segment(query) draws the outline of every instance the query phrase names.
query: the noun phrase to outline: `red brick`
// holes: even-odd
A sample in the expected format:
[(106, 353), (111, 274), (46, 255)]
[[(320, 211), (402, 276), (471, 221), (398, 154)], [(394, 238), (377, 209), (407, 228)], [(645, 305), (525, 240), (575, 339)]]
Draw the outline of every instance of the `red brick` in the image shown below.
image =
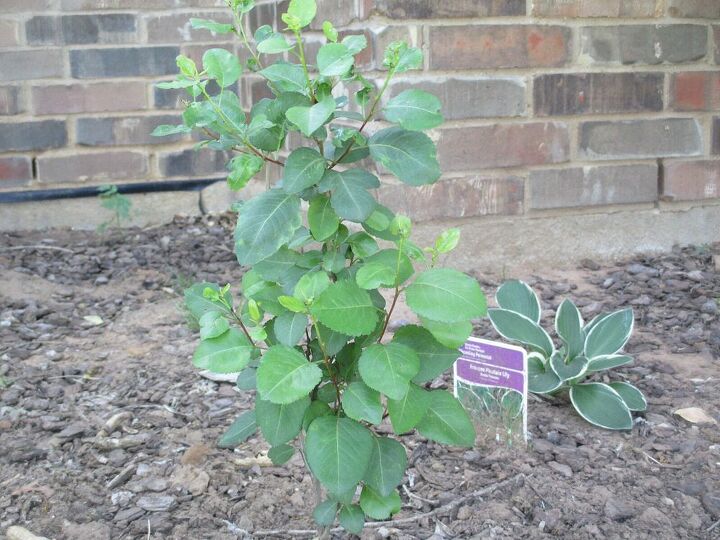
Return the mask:
[(720, 155), (720, 117), (716, 117), (713, 119), (712, 134), (712, 153), (716, 155)]
[(639, 17), (657, 17), (662, 16), (662, 0), (533, 0), (531, 15), (538, 17), (626, 17), (630, 18)]
[(568, 61), (571, 33), (569, 28), (556, 26), (509, 25), (475, 25), (471, 26), (436, 26), (430, 28), (430, 65), (432, 69), (468, 69), (561, 66)]
[(582, 157), (595, 160), (636, 159), (694, 156), (701, 155), (703, 150), (702, 131), (698, 120), (693, 118), (643, 118), (645, 119), (583, 122), (579, 127), (579, 152)]
[(45, 49), (30, 50), (0, 50), (0, 78), (1, 82), (62, 77), (64, 70), (64, 52), (60, 49)]
[(20, 43), (19, 36), (19, 22), (12, 20), (0, 20), (0, 47), (9, 47), (16, 46)]
[(0, 115), (14, 115), (24, 111), (25, 109), (22, 97), (21, 88), (17, 86), (0, 86)]
[(174, 4), (173, 0), (60, 0), (60, 4), (61, 10), (66, 12), (71, 11), (99, 10), (116, 9), (153, 9), (172, 8)]
[(216, 176), (219, 174), (227, 174), (226, 164), (232, 157), (230, 153), (204, 149), (197, 151), (193, 149), (186, 149), (186, 150), (163, 153), (158, 156), (158, 164), (161, 176), (167, 177)]
[(28, 184), (32, 179), (32, 168), (30, 159), (27, 157), (0, 157), (0, 189), (4, 188), (20, 186)]
[(33, 86), (32, 91), (33, 110), (37, 115), (50, 114), (58, 114), (142, 110), (147, 108), (146, 87), (144, 83), (137, 81), (118, 83), (74, 84), (63, 85)]
[(214, 20), (221, 23), (232, 23), (232, 17), (228, 9), (210, 12), (180, 13), (172, 13), (145, 17), (148, 43), (162, 43), (175, 44), (180, 42), (203, 41), (227, 41), (230, 35), (226, 34), (216, 34), (204, 29), (195, 30), (191, 28), (190, 18), (194, 17)]
[(442, 130), (438, 146), (438, 155), (442, 170), (467, 170), (523, 166), (565, 162), (569, 159), (569, 142), (567, 126), (563, 123), (555, 122), (535, 123), (484, 126), (448, 129)]
[(584, 73), (580, 74), (554, 74), (537, 76), (534, 81), (534, 107), (536, 115), (544, 116), (559, 115), (651, 111), (661, 111), (663, 107), (663, 87), (664, 75), (659, 73)]
[(146, 177), (148, 172), (148, 160), (146, 154), (139, 152), (123, 151), (117, 152), (83, 153), (66, 156), (51, 156), (45, 155), (37, 158), (37, 172), (39, 182), (47, 183), (97, 182), (102, 183), (111, 180), (123, 180), (140, 179)]
[(534, 209), (543, 209), (622, 204), (653, 202), (657, 200), (657, 186), (658, 168), (656, 163), (637, 165), (620, 165), (575, 167), (559, 169), (547, 169), (531, 171), (529, 179), (529, 208)]
[[(356, 2), (356, 0), (316, 0), (318, 16), (313, 20), (309, 28), (313, 30), (320, 30), (324, 20), (329, 20), (338, 28), (346, 26), (358, 18), (358, 8), (357, 3), (362, 4), (363, 0)], [(271, 3), (276, 3), (276, 28), (281, 29), (287, 26), (282, 22), (281, 17), (288, 10), (289, 0), (283, 0)]]
[(442, 180), (434, 184), (417, 187), (402, 185), (385, 185), (378, 190), (378, 201), (399, 213), (408, 215), (415, 221), (425, 221), (441, 219), (450, 219), (502, 214), (507, 215), (521, 214), (523, 210), (524, 190), (524, 180), (514, 176), (497, 178), (476, 176)]
[(395, 19), (420, 19), (470, 17), (510, 16), (517, 15), (525, 15), (525, 0), (453, 0), (449, 1), (433, 0), (366, 0), (364, 14), (365, 18), (375, 13)]
[(720, 161), (678, 161), (676, 162), (666, 162), (664, 172), (663, 195), (669, 199), (678, 200), (696, 200), (720, 198)]
[(720, 71), (712, 72), (691, 72), (677, 73), (673, 75), (671, 83), (672, 109), (679, 111), (707, 111), (720, 109)]
[(3, 0), (1, 10), (2, 14), (27, 12), (28, 13), (36, 13), (40, 11), (45, 11), (53, 8), (54, 0)]
[(716, 0), (668, 0), (668, 15), (672, 17), (703, 18), (720, 18), (720, 3)]
[(98, 118), (79, 118), (76, 123), (76, 141), (79, 145), (103, 147), (103, 146), (165, 144), (178, 141), (187, 136), (178, 134), (165, 137), (156, 137), (151, 134), (157, 126), (165, 124), (175, 125), (181, 123), (183, 119), (178, 115), (163, 114), (165, 115), (104, 117)]
[(526, 111), (525, 95), (526, 91), (525, 80), (520, 77), (503, 77), (497, 76), (483, 77), (473, 76), (443, 77), (435, 75), (427, 78), (398, 78), (393, 80), (385, 96), (389, 98), (411, 88), (420, 89), (435, 95), (441, 100), (441, 113), (446, 120), (473, 118), (491, 118), (524, 116)]
[(716, 64), (720, 65), (720, 26), (713, 26), (714, 50), (714, 59)]

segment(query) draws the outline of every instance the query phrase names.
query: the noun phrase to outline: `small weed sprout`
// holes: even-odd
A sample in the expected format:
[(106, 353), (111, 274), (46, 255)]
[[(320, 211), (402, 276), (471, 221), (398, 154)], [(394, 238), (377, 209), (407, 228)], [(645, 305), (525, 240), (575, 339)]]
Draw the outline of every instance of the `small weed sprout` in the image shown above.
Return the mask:
[(105, 185), (98, 188), (98, 196), (102, 207), (113, 212), (113, 217), (98, 226), (98, 232), (104, 232), (110, 227), (121, 227), (123, 222), (129, 221), (131, 216), (132, 202), (129, 197), (120, 193), (116, 185)]

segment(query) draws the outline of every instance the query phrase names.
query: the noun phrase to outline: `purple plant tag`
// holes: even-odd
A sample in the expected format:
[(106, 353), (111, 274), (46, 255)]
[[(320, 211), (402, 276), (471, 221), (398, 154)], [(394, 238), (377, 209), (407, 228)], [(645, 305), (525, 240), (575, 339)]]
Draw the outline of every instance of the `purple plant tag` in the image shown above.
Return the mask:
[(461, 355), (454, 365), (455, 385), (455, 394), (472, 416), (478, 428), (478, 434), (486, 440), (493, 439), (498, 442), (505, 442), (510, 445), (526, 441), (527, 423), (527, 353), (523, 348), (473, 337), (470, 337), (460, 349)]
[(495, 386), (509, 388), (524, 393), (526, 381), (526, 352), (521, 348), (471, 337), (460, 349), (461, 355), (456, 364), (456, 376), (469, 383), (487, 386)]

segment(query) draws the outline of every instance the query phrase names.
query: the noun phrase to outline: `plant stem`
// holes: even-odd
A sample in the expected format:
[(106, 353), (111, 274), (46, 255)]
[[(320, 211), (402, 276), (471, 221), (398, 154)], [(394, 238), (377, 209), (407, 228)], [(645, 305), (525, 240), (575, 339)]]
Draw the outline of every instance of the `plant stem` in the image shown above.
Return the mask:
[(323, 361), (330, 376), (336, 392), (336, 412), (339, 412), (341, 398), (339, 384), (337, 377), (331, 367), (329, 356), (326, 351), (317, 322), (314, 318), (311, 318), (313, 326), (317, 335), (319, 345), (323, 354)]
[[(389, 322), (391, 316), (394, 310), (400, 292), (400, 288), (399, 283), (395, 286), (394, 296), (392, 301), (391, 306), (388, 312), (383, 326), (382, 331), (378, 339), (378, 343), (380, 343), (387, 329)], [(405, 237), (401, 237), (398, 246), (398, 255), (396, 263), (396, 270), (395, 272), (396, 280), (399, 279), (399, 275), (401, 259), (402, 255), (402, 249), (405, 241)]]
[(236, 10), (233, 10), (233, 13), (236, 25), (236, 34), (239, 29), (241, 40), (242, 38), (243, 43), (250, 53), (255, 61), (259, 69), (262, 69), (262, 64), (258, 55), (251, 46), (247, 37), (242, 19), (242, 17), (238, 14)]
[(394, 297), (392, 301), (391, 306), (388, 312), (383, 326), (382, 331), (378, 339), (378, 343), (380, 343), (387, 329), (389, 322), (391, 316), (396, 305), (396, 303), (400, 293), (399, 286), (396, 286), (395, 289)]
[(296, 37), (298, 52), (303, 69), (305, 75), (308, 88), (311, 98), (313, 102), (317, 102), (315, 94), (312, 87), (312, 83), (309, 74), (300, 30), (295, 30), (294, 33)]
[[(225, 114), (222, 110), (211, 98), (205, 89), (203, 87), (202, 92), (208, 102), (210, 102), (212, 107), (230, 129), (241, 135), (241, 131)], [(242, 140), (246, 147), (254, 154), (266, 161), (274, 163), (284, 167), (284, 163), (265, 155), (252, 145), (247, 138), (243, 137)], [(218, 139), (218, 137), (211, 137), (213, 138)]]
[(257, 346), (254, 342), (247, 328), (244, 324), (240, 316), (238, 316), (235, 310), (236, 309), (232, 309), (232, 314), (237, 322), (238, 322), (241, 328), (247, 337), (254, 346)]
[[(311, 475), (313, 479), (313, 484), (315, 495), (316, 506), (323, 502), (323, 494), (322, 487), (318, 479), (313, 475)], [(321, 528), (317, 537), (317, 540), (328, 540), (330, 537), (330, 526), (325, 526)]]
[[(367, 115), (358, 130), (358, 134), (362, 132), (375, 113), (376, 108), (380, 101), (389, 84), (390, 80), (394, 74), (394, 69), (388, 71), (388, 74), (379, 92), (376, 96), (370, 109)], [(356, 139), (352, 138), (348, 146), (339, 157), (330, 163), (327, 169), (332, 169), (347, 156), (354, 145)]]

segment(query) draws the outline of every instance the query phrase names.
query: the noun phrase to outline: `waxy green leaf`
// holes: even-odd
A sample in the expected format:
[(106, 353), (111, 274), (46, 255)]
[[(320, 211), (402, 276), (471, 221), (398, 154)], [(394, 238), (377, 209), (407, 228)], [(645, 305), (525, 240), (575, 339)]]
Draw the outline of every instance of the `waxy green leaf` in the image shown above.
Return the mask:
[(316, 150), (305, 147), (294, 150), (289, 156), (285, 165), (283, 179), (283, 190), (289, 193), (298, 193), (320, 181), (324, 174), (326, 164), (325, 160)]
[(378, 424), (382, 421), (383, 408), (380, 399), (380, 394), (363, 383), (356, 381), (347, 386), (343, 393), (342, 400), (343, 409), (347, 416), (358, 421), (366, 421), (372, 424)]
[(333, 96), (328, 96), (310, 107), (301, 106), (288, 109), (285, 115), (288, 120), (297, 126), (306, 137), (310, 137), (331, 118), (336, 106)]
[(440, 176), (439, 165), (437, 161), (435, 144), (424, 134), (416, 131), (410, 131), (397, 127), (393, 127), (378, 131), (370, 138), (368, 144), (371, 157), (389, 170), (402, 181), (407, 184), (416, 186), (434, 183)]
[(320, 75), (327, 77), (339, 76), (343, 76), (352, 68), (354, 61), (353, 55), (348, 48), (344, 44), (334, 43), (329, 43), (320, 48), (317, 55), (317, 65)]
[(378, 317), (378, 312), (367, 292), (357, 286), (354, 282), (346, 281), (339, 281), (330, 285), (316, 300), (311, 307), (310, 313), (320, 322), (332, 330), (350, 336), (358, 336), (367, 334), (373, 331), (377, 323)]
[(231, 52), (224, 49), (216, 48), (205, 51), (202, 59), (203, 67), (209, 77), (216, 80), (219, 86), (223, 88), (227, 87), (237, 82), (242, 72), (242, 67), (239, 60), (236, 55)]
[(278, 189), (272, 189), (244, 203), (240, 211), (235, 231), (235, 252), (239, 262), (244, 265), (252, 265), (274, 254), (283, 245), (292, 239), (295, 232), (301, 225), (300, 206), (300, 199), (295, 195), (286, 193)]
[(232, 373), (242, 371), (249, 363), (254, 349), (253, 345), (241, 331), (235, 328), (231, 328), (217, 337), (203, 340), (197, 347), (193, 356), (193, 365), (198, 368), (208, 370), (214, 373)]
[(319, 383), (322, 376), (321, 370), (315, 365), (309, 362), (302, 353), (295, 349), (284, 345), (276, 345), (269, 348), (263, 356), (257, 371), (257, 389), (261, 398), (277, 404), (285, 404), (294, 402), (304, 397)]
[(475, 428), (467, 412), (456, 398), (448, 392), (443, 390), (436, 390), (429, 393), (429, 406), (425, 416), (416, 426), (419, 433), (424, 436), (437, 442), (449, 445), (471, 447), (475, 442)]
[(370, 387), (384, 394), (390, 399), (401, 400), (407, 393), (411, 379), (418, 373), (420, 366), (418, 357), (410, 347), (396, 343), (391, 343), (386, 345), (380, 344), (371, 345), (361, 354), (358, 365), (359, 372), (364, 382)]
[(291, 0), (289, 4), (287, 13), (291, 16), (297, 19), (300, 28), (307, 26), (311, 23), (315, 16), (317, 11), (317, 8), (315, 0)]
[(255, 415), (257, 423), (267, 442), (273, 446), (281, 445), (295, 438), (300, 432), (304, 415), (310, 403), (310, 398), (306, 396), (296, 401), (285, 404), (277, 404), (261, 399), (255, 399)]
[(446, 347), (455, 349), (460, 347), (465, 343), (472, 332), (473, 329), (471, 321), (463, 321), (456, 323), (449, 323), (437, 321), (423, 317), (420, 317), (422, 324), (433, 336), (437, 341)]
[(228, 177), (228, 186), (234, 191), (238, 191), (244, 187), (248, 183), (251, 178), (261, 171), (264, 165), (264, 160), (257, 155), (243, 154), (232, 159), (229, 164), (230, 169), (230, 173)]
[(407, 466), (407, 456), (404, 446), (397, 441), (388, 437), (374, 436), (370, 462), (364, 478), (365, 484), (382, 496), (388, 496), (401, 483)]
[(404, 397), (398, 400), (388, 399), (388, 411), (394, 432), (399, 435), (407, 432), (414, 428), (424, 417), (430, 404), (430, 400), (429, 393), (417, 385), (410, 383), (408, 390)]
[(200, 334), (201, 340), (216, 338), (230, 329), (229, 322), (221, 312), (210, 311), (204, 314), (199, 320), (200, 328)]
[(314, 420), (308, 428), (304, 446), (306, 459), (313, 474), (331, 494), (342, 494), (353, 488), (364, 476), (369, 464), (372, 453), (373, 437), (369, 430), (352, 419), (333, 416), (322, 416)]
[(363, 487), (360, 499), (360, 506), (365, 514), (373, 519), (380, 520), (388, 519), (394, 514), (400, 511), (401, 507), (401, 500), (396, 490), (385, 496), (381, 495), (367, 485)]
[(486, 300), (479, 285), (476, 280), (458, 271), (449, 269), (430, 269), (418, 275), (417, 279), (406, 288), (406, 300), (408, 305), (416, 314), (433, 320), (450, 323), (459, 322), (481, 317), (486, 314)]
[(254, 411), (245, 411), (237, 417), (233, 423), (221, 437), (218, 442), (218, 447), (227, 449), (234, 448), (254, 434), (257, 430), (257, 425)]
[(268, 452), (268, 457), (272, 460), (273, 465), (278, 466), (282, 465), (289, 461), (292, 457), (294, 455), (295, 449), (291, 446), (287, 444), (280, 445), (271, 447)]
[(420, 361), (420, 371), (413, 377), (412, 381), (419, 384), (431, 381), (451, 367), (460, 355), (458, 348), (449, 348), (438, 342), (428, 330), (422, 327), (413, 325), (406, 325), (395, 332), (392, 343), (398, 343), (412, 348), (416, 353)]
[(317, 241), (323, 241), (327, 239), (336, 232), (340, 223), (340, 219), (332, 207), (330, 198), (322, 195), (311, 199), (308, 212), (308, 221), (312, 235)]
[(197, 29), (205, 29), (210, 31), (216, 34), (225, 34), (233, 32), (234, 29), (232, 24), (220, 23), (212, 20), (197, 18), (190, 18), (190, 23), (192, 28)]
[(273, 84), (273, 86), (284, 92), (293, 92), (303, 94), (308, 93), (304, 71), (300, 65), (278, 62), (267, 67), (258, 73), (264, 77)]
[(441, 104), (439, 99), (432, 94), (418, 89), (407, 89), (389, 100), (384, 109), (386, 120), (396, 123), (406, 130), (420, 131), (430, 129), (442, 124), (443, 118), (440, 112)]
[(273, 328), (274, 335), (281, 344), (289, 346), (296, 346), (304, 336), (308, 323), (308, 319), (306, 315), (302, 313), (287, 312), (278, 316), (275, 320)]

